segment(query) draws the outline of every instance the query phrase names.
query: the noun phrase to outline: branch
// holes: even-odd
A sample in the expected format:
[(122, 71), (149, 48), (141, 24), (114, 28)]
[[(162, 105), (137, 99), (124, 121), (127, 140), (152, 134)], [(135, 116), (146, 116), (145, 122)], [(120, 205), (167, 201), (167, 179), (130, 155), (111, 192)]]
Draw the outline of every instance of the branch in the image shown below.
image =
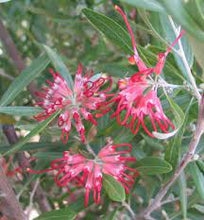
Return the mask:
[(141, 215), (145, 217), (145, 219), (151, 219), (151, 213), (162, 205), (161, 201), (168, 191), (170, 187), (171, 187), (188, 164), (188, 163), (192, 161), (193, 157), (195, 154), (196, 149), (201, 137), (204, 132), (204, 96), (203, 94), (201, 101), (199, 109), (198, 119), (196, 129), (193, 137), (189, 145), (189, 148), (187, 153), (183, 158), (171, 179), (166, 183), (158, 193), (154, 199), (151, 203)]
[(0, 163), (0, 191), (1, 195), (0, 202), (0, 209), (2, 213), (7, 219), (14, 220), (26, 220), (26, 216), (25, 216), (23, 211), (21, 208), (19, 203), (17, 199), (10, 183), (7, 178), (1, 165)]
[(10, 35), (4, 26), (3, 22), (0, 19), (0, 37), (2, 41), (3, 42), (8, 54), (10, 57), (15, 66), (17, 67), (20, 72), (25, 68), (24, 62), (23, 61), (20, 56), (14, 43), (10, 36)]

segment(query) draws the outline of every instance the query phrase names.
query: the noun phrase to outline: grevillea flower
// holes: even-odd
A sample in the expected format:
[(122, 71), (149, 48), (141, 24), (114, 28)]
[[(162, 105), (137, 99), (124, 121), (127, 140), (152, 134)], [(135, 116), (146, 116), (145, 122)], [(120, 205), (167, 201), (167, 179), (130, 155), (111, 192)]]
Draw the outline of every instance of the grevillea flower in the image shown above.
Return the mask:
[[(159, 127), (162, 132), (168, 133), (170, 127), (174, 130), (174, 126), (172, 123), (164, 113), (161, 104), (160, 100), (157, 96), (157, 82), (153, 80), (150, 75), (154, 72), (158, 75), (162, 72), (165, 62), (167, 56), (174, 46), (183, 35), (184, 31), (182, 31), (173, 43), (167, 50), (165, 53), (160, 53), (158, 56), (158, 61), (154, 68), (148, 68), (139, 56), (137, 50), (133, 32), (125, 14), (118, 6), (115, 6), (116, 10), (121, 14), (125, 22), (130, 35), (131, 36), (134, 55), (129, 58), (129, 62), (132, 64), (136, 64), (139, 70), (139, 71), (128, 78), (122, 79), (118, 81), (120, 91), (109, 101), (103, 103), (104, 107), (112, 103), (117, 105), (115, 113), (113, 113), (111, 117), (116, 117), (119, 124), (128, 127), (135, 134), (139, 131), (140, 124), (149, 136), (154, 137), (151, 131), (149, 131), (145, 123), (144, 118), (149, 117), (154, 131), (157, 132)], [(112, 110), (110, 106), (108, 110)]]
[[(109, 141), (105, 147), (101, 149), (97, 156), (93, 159), (89, 159), (84, 156), (80, 154), (74, 154), (70, 151), (65, 151), (62, 158), (52, 161), (49, 169), (38, 171), (27, 169), (29, 173), (41, 174), (39, 173), (48, 172), (53, 170), (57, 170), (57, 173), (54, 179), (56, 183), (59, 187), (67, 187), (70, 182), (85, 187), (85, 206), (89, 205), (88, 204), (90, 191), (93, 191), (93, 197), (96, 204), (100, 203), (100, 198), (102, 186), (102, 182), (103, 174), (109, 175), (115, 178), (125, 189), (127, 193), (134, 182), (134, 178), (138, 175), (138, 172), (134, 169), (127, 166), (128, 161), (133, 161), (137, 160), (133, 157), (122, 155), (128, 153), (132, 150), (132, 146), (127, 143), (113, 145), (112, 141)], [(128, 149), (122, 149), (123, 147)]]
[[(83, 67), (79, 63), (77, 72), (75, 78), (75, 82), (73, 92), (69, 87), (67, 83), (59, 73), (54, 73), (53, 70), (49, 70), (55, 80), (52, 82), (47, 79), (48, 87), (43, 88), (44, 92), (39, 92), (35, 93), (43, 100), (37, 104), (42, 107), (44, 111), (35, 117), (38, 121), (44, 120), (61, 108), (62, 112), (58, 119), (58, 125), (62, 130), (61, 140), (65, 143), (67, 143), (72, 124), (75, 122), (75, 126), (78, 133), (80, 134), (82, 142), (86, 141), (85, 140), (85, 130), (84, 126), (82, 122), (82, 117), (86, 120), (88, 120), (95, 125), (97, 125), (97, 122), (94, 118), (90, 111), (98, 109), (98, 105), (106, 100), (106, 93), (110, 90), (112, 83), (112, 79), (109, 77), (94, 76), (92, 71), (86, 72), (84, 76), (82, 76), (83, 72)], [(105, 82), (109, 82), (108, 88), (104, 90), (101, 89)]]

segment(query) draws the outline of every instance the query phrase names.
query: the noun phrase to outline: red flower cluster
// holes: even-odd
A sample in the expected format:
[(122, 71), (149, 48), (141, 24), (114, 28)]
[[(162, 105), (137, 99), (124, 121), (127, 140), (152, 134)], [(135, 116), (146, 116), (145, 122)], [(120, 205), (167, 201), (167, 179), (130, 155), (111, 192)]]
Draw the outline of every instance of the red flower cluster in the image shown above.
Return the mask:
[[(154, 68), (148, 68), (142, 60), (138, 54), (134, 37), (133, 32), (128, 21), (126, 16), (122, 10), (117, 6), (115, 6), (116, 9), (123, 17), (132, 40), (134, 55), (129, 58), (130, 63), (137, 65), (139, 71), (132, 76), (128, 78), (122, 79), (118, 82), (120, 91), (117, 94), (112, 100), (102, 103), (107, 109), (107, 105), (116, 104), (117, 106), (115, 113), (112, 114), (111, 118), (116, 117), (119, 124), (131, 129), (131, 131), (135, 134), (139, 131), (140, 124), (149, 136), (154, 137), (151, 131), (149, 131), (146, 125), (144, 120), (147, 116), (149, 117), (154, 131), (157, 132), (159, 127), (162, 132), (168, 133), (170, 127), (174, 130), (174, 126), (172, 123), (164, 113), (161, 104), (160, 100), (157, 96), (157, 87), (156, 83), (150, 76), (154, 71), (157, 75), (162, 72), (165, 62), (167, 56), (172, 48), (183, 35), (184, 31), (183, 30), (173, 43), (167, 50), (165, 53), (160, 53), (158, 56), (158, 62)], [(107, 110), (112, 110), (110, 108)], [(106, 113), (107, 111), (102, 112)]]
[[(38, 174), (51, 171), (53, 170), (57, 170), (57, 174), (54, 179), (57, 185), (61, 187), (68, 186), (68, 183), (71, 182), (78, 185), (84, 186), (86, 191), (85, 196), (85, 206), (87, 206), (89, 198), (90, 191), (93, 191), (93, 195), (95, 203), (98, 204), (100, 201), (100, 197), (102, 186), (102, 178), (103, 174), (107, 174), (114, 177), (118, 181), (120, 182), (122, 186), (126, 189), (126, 192), (129, 192), (129, 187), (134, 183), (134, 179), (138, 174), (136, 170), (127, 166), (128, 161), (133, 161), (137, 160), (134, 157), (124, 156), (121, 155), (126, 154), (132, 150), (132, 146), (128, 143), (112, 145), (114, 144), (110, 140), (107, 144), (99, 153), (94, 159), (89, 159), (84, 156), (80, 154), (74, 154), (70, 151), (65, 151), (63, 157), (59, 159), (52, 161), (50, 165), (52, 168), (40, 171), (32, 170), (28, 168), (28, 172)], [(127, 150), (117, 150), (122, 147), (127, 147)], [(129, 170), (129, 173), (125, 172)]]
[[(35, 93), (43, 100), (37, 104), (42, 107), (44, 111), (35, 117), (38, 121), (44, 120), (61, 108), (62, 112), (58, 119), (58, 125), (62, 130), (61, 139), (63, 143), (67, 143), (72, 124), (72, 119), (74, 120), (76, 129), (81, 137), (81, 141), (84, 142), (85, 140), (85, 130), (84, 126), (82, 122), (82, 117), (86, 120), (88, 120), (95, 125), (97, 125), (97, 123), (90, 111), (98, 109), (98, 105), (106, 100), (106, 93), (110, 90), (112, 83), (112, 79), (109, 77), (106, 78), (101, 76), (96, 79), (94, 79), (93, 71), (87, 72), (82, 77), (83, 71), (83, 67), (79, 63), (77, 72), (75, 78), (75, 82), (73, 92), (69, 87), (66, 81), (62, 77), (59, 73), (54, 73), (51, 69), (50, 71), (54, 79), (54, 82), (47, 80), (49, 87), (43, 88), (44, 92), (39, 92)], [(100, 90), (106, 81), (110, 83), (109, 87), (105, 90)]]

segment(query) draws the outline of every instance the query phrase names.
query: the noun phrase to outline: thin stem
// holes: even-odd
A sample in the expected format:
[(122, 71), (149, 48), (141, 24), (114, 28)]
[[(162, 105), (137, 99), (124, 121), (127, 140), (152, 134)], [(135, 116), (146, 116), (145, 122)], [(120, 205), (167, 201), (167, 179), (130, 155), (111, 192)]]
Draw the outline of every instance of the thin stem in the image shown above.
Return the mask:
[[(184, 66), (186, 70), (186, 72), (191, 83), (196, 97), (198, 100), (199, 103), (201, 100), (201, 96), (199, 92), (194, 78), (191, 72), (191, 70), (185, 55), (183, 47), (180, 39), (179, 38), (178, 43), (179, 49), (178, 54), (181, 58), (183, 62)], [(177, 36), (178, 36), (180, 31), (181, 30), (177, 29), (171, 16), (168, 16), (169, 20), (174, 31), (176, 35)]]
[(38, 178), (34, 184), (34, 186), (32, 192), (30, 194), (29, 205), (27, 209), (27, 213), (29, 216), (29, 214), (32, 209), (34, 196), (37, 190), (39, 183), (40, 183), (39, 178)]
[(198, 119), (196, 129), (193, 137), (189, 145), (189, 147), (188, 151), (184, 156), (174, 174), (171, 178), (162, 188), (151, 203), (144, 211), (144, 212), (140, 215), (145, 217), (145, 219), (150, 219), (151, 217), (151, 213), (162, 205), (161, 201), (166, 194), (169, 189), (174, 183), (180, 175), (181, 173), (185, 168), (189, 162), (191, 162), (193, 157), (194, 157), (196, 149), (201, 137), (204, 132), (204, 96), (203, 94), (201, 101), (201, 103), (199, 109)]
[(93, 155), (95, 158), (97, 156), (93, 150), (92, 150), (91, 146), (87, 143), (85, 143), (87, 151)]
[(0, 71), (0, 76), (1, 76), (8, 79), (12, 81), (13, 79), (14, 81), (14, 77), (7, 74), (1, 70)]
[[(88, 152), (94, 156), (95, 159), (97, 156), (93, 150), (92, 149), (88, 142), (87, 141), (84, 143)], [(74, 137), (76, 140), (81, 141), (81, 140), (78, 136), (74, 136)]]
[(135, 214), (133, 210), (132, 209), (129, 204), (124, 201), (123, 200), (122, 204), (129, 212), (132, 218), (135, 219)]

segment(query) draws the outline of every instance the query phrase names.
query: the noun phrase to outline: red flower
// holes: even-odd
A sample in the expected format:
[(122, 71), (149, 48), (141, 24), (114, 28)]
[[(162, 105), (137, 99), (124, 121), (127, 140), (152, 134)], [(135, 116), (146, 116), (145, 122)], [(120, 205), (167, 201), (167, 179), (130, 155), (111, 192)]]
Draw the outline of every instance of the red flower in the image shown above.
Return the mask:
[[(138, 66), (139, 72), (138, 72), (129, 78), (122, 79), (118, 82), (120, 91), (117, 94), (111, 101), (105, 102), (101, 106), (101, 110), (103, 105), (107, 110), (107, 105), (112, 103), (117, 105), (115, 113), (110, 117), (116, 117), (119, 124), (128, 127), (135, 134), (139, 131), (140, 124), (149, 136), (154, 137), (145, 124), (144, 120), (147, 115), (150, 119), (153, 129), (156, 133), (158, 126), (162, 132), (168, 132), (170, 127), (174, 130), (174, 126), (164, 113), (161, 105), (160, 100), (157, 96), (157, 84), (156, 80), (154, 81), (150, 75), (154, 72), (158, 75), (162, 72), (166, 58), (172, 48), (183, 35), (184, 31), (183, 30), (173, 43), (167, 50), (166, 52), (158, 55), (158, 62), (154, 68), (148, 68), (141, 59), (138, 54), (134, 37), (133, 32), (128, 21), (126, 16), (122, 10), (117, 6), (115, 6), (116, 10), (121, 14), (125, 22), (130, 35), (131, 36), (134, 55), (129, 58), (129, 62)], [(108, 111), (103, 111), (103, 114), (107, 112)], [(112, 110), (110, 106), (108, 110)]]
[[(115, 178), (125, 189), (127, 193), (134, 182), (134, 177), (138, 176), (138, 172), (134, 169), (127, 166), (127, 162), (137, 160), (133, 157), (125, 156), (120, 156), (127, 153), (128, 153), (132, 150), (132, 146), (128, 143), (113, 145), (112, 141), (109, 141), (107, 144), (99, 153), (94, 159), (89, 159), (84, 156), (80, 154), (73, 154), (69, 151), (65, 151), (63, 157), (59, 159), (52, 161), (50, 165), (52, 168), (40, 171), (32, 170), (28, 168), (28, 172), (39, 174), (44, 172), (48, 172), (54, 170), (58, 170), (57, 174), (54, 179), (57, 185), (61, 187), (67, 186), (69, 182), (75, 183), (84, 187), (86, 191), (85, 196), (85, 206), (89, 205), (88, 204), (90, 191), (93, 191), (93, 195), (95, 203), (98, 204), (100, 201), (100, 197), (102, 186), (102, 182), (103, 174), (109, 175)], [(116, 150), (121, 147), (127, 147), (127, 150)], [(127, 174), (128, 169), (131, 173)]]
[[(84, 76), (82, 76), (83, 68), (79, 63), (77, 72), (75, 78), (75, 83), (73, 91), (69, 87), (67, 83), (59, 73), (54, 73), (52, 69), (50, 71), (54, 78), (54, 82), (47, 80), (49, 87), (43, 88), (44, 92), (37, 92), (37, 95), (43, 99), (43, 101), (38, 103), (45, 111), (35, 117), (38, 121), (44, 120), (61, 108), (62, 112), (58, 119), (58, 125), (62, 130), (61, 140), (65, 143), (67, 143), (69, 135), (73, 121), (75, 122), (75, 126), (78, 133), (80, 134), (82, 142), (86, 141), (85, 140), (85, 130), (84, 126), (82, 122), (82, 117), (86, 120), (88, 120), (95, 125), (97, 125), (97, 123), (90, 111), (97, 109), (100, 103), (106, 100), (106, 93), (110, 90), (112, 83), (112, 79), (108, 77), (94, 77), (92, 71), (86, 72)], [(109, 81), (110, 83), (109, 87), (105, 90), (100, 90), (106, 81)]]

